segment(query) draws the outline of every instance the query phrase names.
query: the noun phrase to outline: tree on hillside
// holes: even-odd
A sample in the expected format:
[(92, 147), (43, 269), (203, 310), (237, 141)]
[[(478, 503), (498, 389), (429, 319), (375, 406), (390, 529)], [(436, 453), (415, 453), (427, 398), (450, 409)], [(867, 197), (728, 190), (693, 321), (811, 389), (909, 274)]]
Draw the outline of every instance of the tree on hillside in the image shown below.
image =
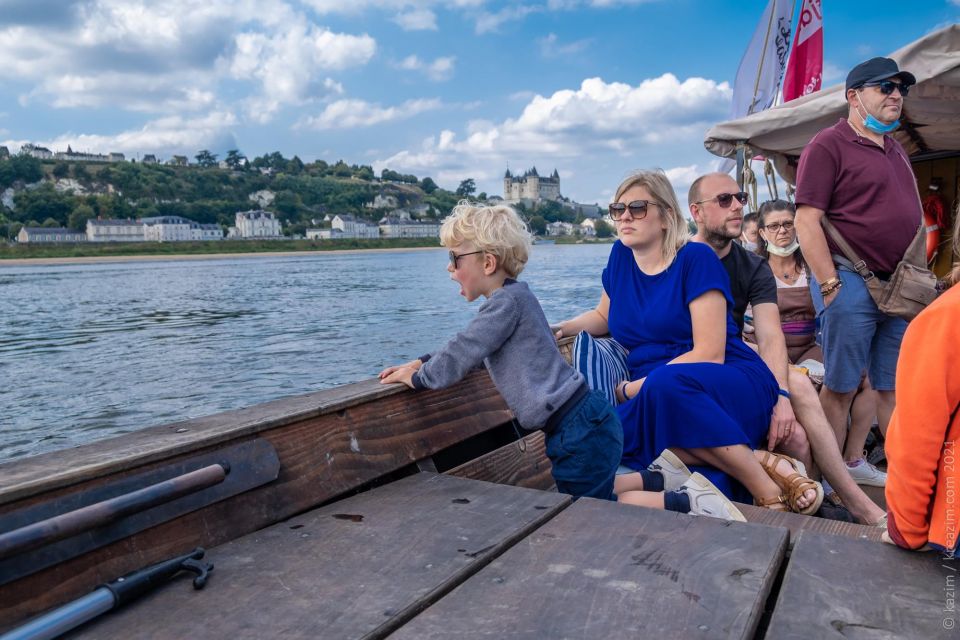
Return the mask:
[(462, 181), (455, 192), (456, 195), (462, 197), (468, 197), (477, 191), (474, 179), (469, 178)]
[(87, 168), (84, 164), (80, 163), (73, 164), (73, 175), (75, 179), (83, 181), (89, 181), (91, 177)]
[(195, 157), (198, 165), (202, 167), (213, 167), (217, 165), (217, 155), (212, 153), (208, 150), (204, 149), (199, 152)]
[(375, 176), (373, 169), (369, 166), (365, 165), (361, 165), (354, 170), (354, 177), (363, 180), (370, 181), (374, 180)]
[(488, 196), (486, 192), (480, 192), (477, 196), (477, 201), (481, 202), (485, 202), (488, 198)]
[(8, 187), (17, 181), (22, 181), (26, 183), (33, 183), (42, 179), (43, 175), (42, 165), (39, 159), (23, 154), (19, 154), (6, 159), (0, 160), (0, 189)]
[(427, 194), (431, 194), (439, 188), (437, 184), (429, 177), (424, 177), (421, 183), (421, 189)]
[(60, 161), (56, 163), (52, 171), (53, 176), (60, 179), (68, 177), (70, 170), (69, 165), (65, 162)]
[(247, 158), (236, 149), (232, 149), (228, 151), (224, 161), (231, 170), (242, 170), (247, 162)]
[(332, 168), (332, 175), (339, 177), (351, 177), (353, 173), (352, 169), (343, 160), (339, 160)]
[(86, 230), (86, 224), (88, 220), (95, 218), (96, 215), (94, 210), (89, 204), (80, 204), (74, 208), (68, 219), (68, 225), (71, 229), (82, 232)]
[(612, 237), (614, 231), (610, 224), (601, 219), (597, 219), (595, 222), (595, 228), (596, 234), (598, 238), (607, 238)]
[(286, 165), (284, 170), (288, 173), (295, 175), (298, 175), (303, 172), (305, 165), (299, 157), (295, 155)]
[(544, 235), (546, 232), (547, 221), (541, 216), (537, 215), (530, 218), (529, 223), (530, 228), (535, 234), (540, 235)]

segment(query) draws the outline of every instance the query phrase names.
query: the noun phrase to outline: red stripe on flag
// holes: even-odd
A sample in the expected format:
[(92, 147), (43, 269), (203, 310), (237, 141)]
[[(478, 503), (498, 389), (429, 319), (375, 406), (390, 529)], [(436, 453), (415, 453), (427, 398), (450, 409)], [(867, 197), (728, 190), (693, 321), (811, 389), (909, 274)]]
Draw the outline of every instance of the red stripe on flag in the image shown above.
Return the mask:
[(794, 46), (787, 67), (783, 85), (783, 101), (787, 102), (820, 89), (822, 81), (823, 59), (823, 38), (821, 0), (803, 0)]

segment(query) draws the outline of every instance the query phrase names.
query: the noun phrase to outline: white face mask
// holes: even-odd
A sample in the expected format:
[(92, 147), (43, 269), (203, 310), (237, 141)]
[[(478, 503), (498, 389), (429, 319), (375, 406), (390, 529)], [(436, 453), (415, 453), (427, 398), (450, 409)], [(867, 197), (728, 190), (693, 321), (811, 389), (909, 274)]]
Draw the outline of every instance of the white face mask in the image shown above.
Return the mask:
[(770, 242), (767, 243), (767, 251), (771, 254), (781, 257), (787, 257), (793, 254), (800, 246), (798, 240), (795, 239), (791, 244), (786, 247), (780, 247)]
[(756, 242), (752, 242), (745, 239), (741, 241), (743, 248), (750, 252), (755, 252), (759, 246)]

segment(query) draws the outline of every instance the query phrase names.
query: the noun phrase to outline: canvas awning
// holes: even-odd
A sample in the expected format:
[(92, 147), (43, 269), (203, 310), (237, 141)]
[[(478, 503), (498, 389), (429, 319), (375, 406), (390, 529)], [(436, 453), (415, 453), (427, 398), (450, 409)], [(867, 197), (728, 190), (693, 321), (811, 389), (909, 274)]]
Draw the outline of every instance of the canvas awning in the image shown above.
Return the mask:
[[(954, 24), (930, 34), (889, 55), (903, 69), (915, 74), (918, 82), (905, 101), (901, 119), (902, 125), (895, 135), (910, 154), (960, 150), (960, 25)], [(847, 114), (844, 87), (841, 83), (776, 107), (742, 118), (717, 124), (708, 131), (704, 143), (708, 151), (722, 157), (735, 157), (738, 144), (745, 144), (747, 157), (761, 155), (771, 158), (781, 176), (790, 183), (795, 182), (796, 163), (803, 148), (817, 132), (833, 124)]]

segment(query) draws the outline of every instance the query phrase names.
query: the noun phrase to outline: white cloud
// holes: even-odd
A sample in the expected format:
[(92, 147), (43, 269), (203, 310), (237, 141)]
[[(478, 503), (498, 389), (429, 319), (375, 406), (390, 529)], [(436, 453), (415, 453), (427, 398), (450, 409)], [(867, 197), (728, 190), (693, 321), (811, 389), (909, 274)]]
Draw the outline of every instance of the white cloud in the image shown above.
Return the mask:
[(424, 112), (441, 108), (444, 104), (438, 99), (409, 100), (395, 107), (386, 107), (355, 99), (344, 99), (329, 104), (320, 115), (306, 118), (299, 123), (299, 127), (321, 130), (328, 129), (346, 129), (372, 126), (388, 122), (410, 118)]
[[(205, 116), (193, 118), (172, 116), (149, 121), (142, 128), (125, 131), (115, 135), (83, 134), (67, 133), (52, 139), (34, 142), (55, 150), (65, 150), (68, 145), (75, 150), (99, 153), (120, 152), (129, 154), (152, 153), (164, 156), (179, 154), (191, 156), (201, 149), (222, 150), (236, 147), (236, 142), (230, 129), (237, 124), (237, 118), (230, 112), (215, 112)], [(7, 141), (0, 144), (20, 146), (21, 142)]]
[(248, 112), (262, 123), (269, 120), (275, 111), (285, 104), (300, 104), (309, 96), (321, 93), (328, 83), (319, 84), (313, 80), (317, 71), (336, 71), (366, 64), (376, 52), (376, 41), (366, 34), (359, 36), (335, 33), (301, 19), (283, 31), (270, 34), (259, 32), (244, 32), (235, 37), (236, 51), (229, 65), (229, 73), (236, 79), (256, 79), (262, 85), (262, 95), (248, 103)]
[(537, 40), (540, 47), (541, 55), (546, 58), (553, 58), (577, 54), (586, 49), (591, 43), (593, 39), (582, 39), (570, 43), (564, 44), (559, 43), (556, 34), (551, 33), (546, 36)]
[(461, 135), (449, 129), (425, 139), (419, 148), (404, 150), (380, 160), (374, 164), (414, 173), (436, 173), (439, 169), (455, 176), (478, 176), (498, 172), (512, 159), (529, 157), (534, 149), (538, 157), (572, 161), (589, 154), (639, 158), (642, 164), (648, 162), (643, 154), (655, 146), (666, 143), (678, 145), (698, 144), (709, 125), (725, 117), (729, 109), (732, 92), (728, 84), (702, 78), (688, 78), (682, 82), (669, 73), (633, 86), (622, 83), (608, 83), (599, 78), (585, 79), (578, 89), (558, 91), (549, 96), (533, 96), (518, 116), (498, 123), (481, 120), (471, 121)]
[(456, 58), (452, 56), (446, 57), (438, 57), (432, 62), (428, 62), (421, 60), (417, 55), (411, 55), (398, 62), (392, 63), (393, 66), (399, 69), (410, 71), (418, 71), (423, 73), (429, 78), (434, 81), (445, 81), (452, 77), (454, 70)]
[(309, 22), (285, 0), (169, 0), (163, 3), (141, 0), (64, 0), (58, 8), (66, 17), (55, 23), (38, 10), (25, 17), (0, 15), (0, 79), (12, 79), (30, 87), (19, 96), (21, 104), (40, 102), (63, 108), (111, 106), (129, 110), (165, 113), (207, 109), (217, 104), (221, 81), (227, 76), (251, 85), (258, 96), (248, 100), (263, 109), (257, 117), (265, 120), (278, 107), (328, 93), (328, 88), (315, 76), (366, 64), (376, 52), (376, 43), (371, 36), (336, 33)]
[(539, 12), (544, 10), (542, 6), (522, 5), (508, 6), (494, 13), (488, 12), (481, 12), (476, 19), (475, 29), (477, 34), (481, 34), (498, 31), (504, 23), (521, 20), (531, 13)]
[(394, 20), (400, 27), (406, 31), (429, 30), (437, 30), (436, 16), (434, 12), (425, 8), (420, 9), (414, 9), (400, 13), (395, 16)]

